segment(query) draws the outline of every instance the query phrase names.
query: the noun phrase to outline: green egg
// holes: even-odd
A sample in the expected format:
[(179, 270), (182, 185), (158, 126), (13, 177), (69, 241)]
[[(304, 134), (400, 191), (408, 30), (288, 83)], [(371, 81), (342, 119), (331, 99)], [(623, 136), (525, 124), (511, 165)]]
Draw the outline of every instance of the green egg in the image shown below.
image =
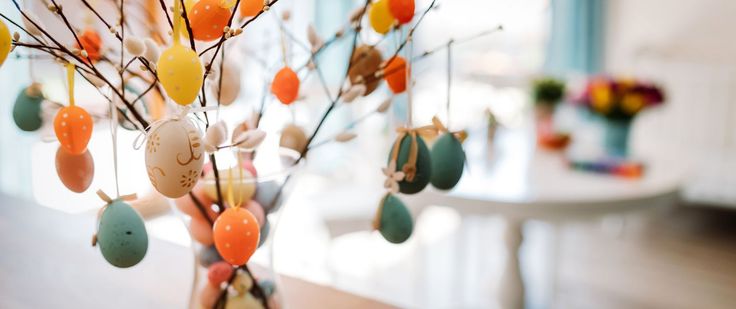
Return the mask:
[(29, 132), (36, 131), (42, 126), (41, 109), (41, 105), (44, 98), (39, 84), (34, 84), (20, 91), (15, 101), (13, 109), (13, 118), (15, 123), (21, 130)]
[[(411, 182), (405, 179), (399, 183), (399, 192), (406, 194), (414, 194), (422, 191), (427, 186), (430, 181), (432, 170), (431, 156), (426, 144), (421, 136), (417, 136), (418, 152), (416, 166), (416, 174), (414, 178)], [(396, 169), (397, 171), (401, 171), (403, 166), (408, 161), (412, 140), (411, 136), (407, 135), (401, 141), (397, 160)], [(390, 162), (393, 149), (389, 155), (389, 162)]]
[(101, 251), (105, 259), (111, 264), (117, 267), (124, 268), (133, 266), (140, 262), (144, 257), (147, 251), (148, 245), (148, 237), (144, 223), (140, 216), (131, 206), (124, 202), (117, 200), (105, 208), (100, 220), (97, 238)]
[(397, 244), (405, 242), (411, 235), (413, 230), (413, 220), (409, 211), (400, 199), (389, 193), (382, 201), (380, 212), (379, 231), (384, 238), (389, 242)]
[(431, 183), (436, 189), (448, 190), (453, 188), (459, 181), (463, 173), (466, 158), (461, 142), (452, 134), (446, 133), (436, 140), (431, 150), (432, 164), (432, 170)]

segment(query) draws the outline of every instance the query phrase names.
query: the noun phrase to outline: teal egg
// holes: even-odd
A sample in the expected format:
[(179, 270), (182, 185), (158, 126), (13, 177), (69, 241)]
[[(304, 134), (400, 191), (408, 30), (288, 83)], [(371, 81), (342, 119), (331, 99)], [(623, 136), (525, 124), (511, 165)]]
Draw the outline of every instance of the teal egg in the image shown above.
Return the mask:
[(13, 109), (13, 118), (15, 123), (21, 130), (29, 132), (36, 131), (42, 126), (41, 109), (41, 105), (44, 98), (39, 84), (34, 83), (20, 92), (16, 98)]
[(463, 173), (466, 158), (461, 142), (452, 134), (446, 133), (436, 140), (431, 150), (432, 164), (431, 184), (437, 189), (448, 190), (453, 188), (459, 181)]
[[(421, 136), (417, 136), (418, 152), (416, 166), (416, 173), (414, 178), (411, 182), (406, 179), (399, 182), (399, 192), (406, 194), (414, 194), (422, 191), (427, 186), (430, 181), (432, 170), (432, 166), (430, 152)], [(403, 166), (408, 161), (412, 140), (411, 136), (407, 135), (402, 138), (399, 150), (396, 167), (396, 171), (401, 171)], [(389, 162), (391, 159), (392, 150), (389, 156)]]
[(97, 236), (97, 240), (104, 258), (111, 264), (117, 267), (124, 268), (133, 266), (140, 262), (144, 257), (147, 251), (148, 245), (148, 238), (145, 226), (143, 221), (139, 214), (129, 205), (123, 201), (117, 200), (106, 207), (101, 217)]
[(397, 244), (405, 242), (411, 235), (413, 231), (413, 220), (409, 211), (400, 199), (389, 193), (383, 200), (380, 206), (380, 214), (378, 230), (387, 241)]

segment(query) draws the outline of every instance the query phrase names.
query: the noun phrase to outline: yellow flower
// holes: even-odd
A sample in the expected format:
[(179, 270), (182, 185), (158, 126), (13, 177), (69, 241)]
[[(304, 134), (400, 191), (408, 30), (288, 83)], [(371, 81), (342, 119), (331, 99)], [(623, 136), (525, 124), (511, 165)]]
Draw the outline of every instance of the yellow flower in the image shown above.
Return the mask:
[(601, 113), (606, 113), (610, 111), (612, 103), (612, 96), (611, 91), (607, 84), (601, 83), (597, 83), (592, 85), (591, 92), (591, 99), (592, 107), (597, 111)]
[(645, 103), (644, 96), (637, 94), (628, 94), (623, 97), (622, 102), (622, 108), (624, 112), (630, 115), (633, 115), (639, 112), (644, 107)]

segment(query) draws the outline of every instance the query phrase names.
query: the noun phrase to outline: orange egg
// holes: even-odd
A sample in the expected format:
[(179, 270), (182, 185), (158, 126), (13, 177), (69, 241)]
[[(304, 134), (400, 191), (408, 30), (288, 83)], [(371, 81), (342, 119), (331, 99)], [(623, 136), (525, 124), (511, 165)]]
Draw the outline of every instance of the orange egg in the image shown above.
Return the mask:
[(223, 34), (223, 29), (227, 26), (230, 16), (230, 10), (221, 6), (221, 0), (201, 0), (193, 6), (191, 12), (188, 12), (193, 35), (196, 40), (203, 41), (212, 41), (220, 38)]
[(93, 122), (92, 118), (83, 108), (76, 106), (68, 106), (59, 110), (54, 121), (54, 130), (59, 141), (64, 149), (70, 153), (78, 155), (84, 153), (90, 140), (93, 128)]
[(213, 244), (213, 232), (212, 227), (209, 222), (205, 220), (200, 217), (192, 217), (190, 224), (190, 233), (193, 239), (203, 245), (208, 246)]
[(289, 105), (295, 101), (299, 92), (300, 81), (296, 73), (288, 67), (283, 67), (276, 75), (273, 80), (271, 87), (271, 92), (284, 104)]
[(405, 24), (411, 21), (414, 15), (415, 5), (414, 0), (389, 0), (389, 9), (391, 13), (396, 19), (400, 24)]
[(260, 228), (254, 215), (243, 207), (226, 209), (218, 218), (213, 227), (215, 245), (218, 251), (225, 261), (233, 265), (238, 266), (246, 264), (255, 251), (259, 242), (260, 234)]
[(385, 65), (384, 72), (385, 76), (384, 77), (388, 85), (392, 92), (396, 94), (404, 92), (406, 88), (407, 73), (406, 70), (406, 60), (402, 57), (398, 56), (394, 58), (389, 60)]
[[(176, 199), (175, 198), (175, 203), (178, 209), (184, 213), (194, 218), (201, 219), (205, 219), (201, 211), (197, 206), (191, 196), (188, 194), (184, 196)], [(200, 202), (208, 216), (208, 217), (214, 221), (217, 218), (218, 214), (213, 210), (212, 205), (215, 203), (205, 194), (201, 185), (196, 185), (192, 191), (192, 195)]]
[[(79, 44), (75, 44), (76, 48), (85, 50), (89, 58), (93, 63), (101, 59), (102, 41), (100, 36), (95, 29), (87, 29), (80, 35), (78, 35), (79, 42), (81, 43), (81, 47)], [(86, 58), (81, 56), (81, 51), (80, 56), (85, 63), (88, 62)]]
[(263, 9), (264, 5), (264, 0), (241, 0), (239, 10), (241, 18), (248, 17), (252, 17), (256, 15)]
[(57, 151), (55, 159), (57, 174), (64, 185), (70, 190), (77, 193), (81, 193), (87, 190), (91, 184), (94, 177), (94, 161), (88, 150), (80, 155), (73, 155), (59, 147)]

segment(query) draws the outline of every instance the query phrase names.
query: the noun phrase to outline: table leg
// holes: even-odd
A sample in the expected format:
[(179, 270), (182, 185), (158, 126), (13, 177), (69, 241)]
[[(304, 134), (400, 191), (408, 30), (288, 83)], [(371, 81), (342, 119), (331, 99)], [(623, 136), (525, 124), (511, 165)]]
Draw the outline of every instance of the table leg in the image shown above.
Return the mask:
[(523, 221), (515, 219), (508, 219), (505, 232), (504, 239), (507, 252), (507, 257), (505, 267), (502, 274), (499, 291), (499, 300), (502, 309), (523, 309), (525, 304), (525, 296), (524, 285), (521, 273), (521, 269), (519, 255), (519, 250), (523, 241)]

